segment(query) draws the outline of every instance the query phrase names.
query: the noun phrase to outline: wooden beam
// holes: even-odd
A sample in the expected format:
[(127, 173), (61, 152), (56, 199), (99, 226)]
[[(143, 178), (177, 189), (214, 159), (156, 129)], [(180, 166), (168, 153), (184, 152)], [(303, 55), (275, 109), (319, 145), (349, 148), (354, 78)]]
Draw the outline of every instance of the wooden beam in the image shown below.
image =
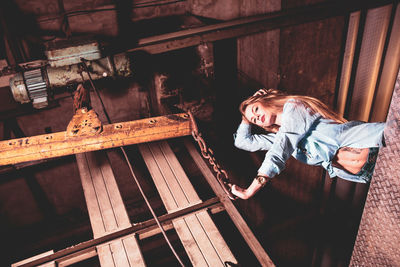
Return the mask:
[(100, 134), (71, 137), (67, 137), (66, 132), (60, 132), (10, 140), (0, 141), (0, 165), (14, 164), (23, 162), (63, 156), (68, 155), (129, 145), (183, 136), (191, 134), (191, 129), (189, 117), (186, 113), (168, 115), (132, 121), (103, 125), (103, 130)]
[(186, 139), (184, 142), (190, 154), (211, 187), (215, 193), (220, 199), (226, 210), (228, 214), (250, 248), (262, 266), (275, 266), (274, 264), (249, 227), (239, 212), (224, 191), (221, 186), (217, 179), (211, 171), (193, 144), (193, 143)]

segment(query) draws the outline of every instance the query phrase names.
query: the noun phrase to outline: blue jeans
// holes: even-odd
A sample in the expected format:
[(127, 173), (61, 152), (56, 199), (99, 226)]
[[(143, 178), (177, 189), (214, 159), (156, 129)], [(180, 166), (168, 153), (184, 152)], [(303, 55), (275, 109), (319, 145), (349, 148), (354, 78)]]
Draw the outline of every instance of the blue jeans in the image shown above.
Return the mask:
[(369, 152), (367, 161), (366, 162), (362, 168), (356, 175), (365, 180), (369, 181), (371, 180), (375, 165), (379, 150), (379, 148), (377, 147), (371, 147), (373, 148), (369, 148)]
[(368, 157), (366, 162), (362, 168), (358, 173), (354, 174), (352, 174), (344, 170), (334, 167), (333, 168), (337, 176), (343, 179), (348, 180), (353, 182), (366, 183), (370, 182), (370, 181), (372, 177), (375, 165), (379, 150), (379, 147), (371, 147), (370, 149), (369, 147), (369, 152)]

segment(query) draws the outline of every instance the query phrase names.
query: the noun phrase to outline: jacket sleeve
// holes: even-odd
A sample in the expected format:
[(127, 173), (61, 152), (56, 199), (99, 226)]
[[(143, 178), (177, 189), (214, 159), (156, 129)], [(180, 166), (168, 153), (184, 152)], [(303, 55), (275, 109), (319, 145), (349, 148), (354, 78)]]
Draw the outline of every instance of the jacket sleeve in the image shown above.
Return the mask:
[(313, 114), (301, 101), (292, 99), (287, 101), (284, 107), (281, 120), (281, 126), (275, 137), (274, 142), (268, 152), (267, 152), (264, 160), (258, 171), (258, 173), (266, 175), (271, 178), (280, 173), (285, 167), (286, 162), (297, 147), (300, 141), (307, 133), (315, 121), (321, 115), (317, 113)]
[(275, 137), (276, 133), (260, 134), (251, 134), (251, 125), (245, 123), (241, 123), (238, 128), (234, 136), (234, 145), (238, 148), (248, 151), (252, 152), (262, 150), (269, 150), (274, 142)]

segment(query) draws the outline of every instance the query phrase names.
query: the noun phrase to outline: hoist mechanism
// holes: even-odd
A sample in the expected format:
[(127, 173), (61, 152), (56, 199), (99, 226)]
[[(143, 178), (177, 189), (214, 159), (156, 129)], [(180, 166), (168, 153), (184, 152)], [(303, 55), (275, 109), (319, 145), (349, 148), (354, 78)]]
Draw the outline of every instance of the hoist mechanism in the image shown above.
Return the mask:
[(74, 114), (67, 127), (66, 131), (2, 141), (0, 141), (0, 166), (58, 157), (80, 153), (119, 147), (130, 145), (163, 140), (191, 135), (198, 144), (202, 155), (210, 164), (216, 174), (216, 178), (229, 198), (235, 199), (230, 190), (231, 185), (226, 172), (217, 162), (212, 151), (206, 144), (199, 131), (193, 115), (189, 111), (185, 113), (172, 114), (161, 116), (148, 118), (125, 122), (113, 123), (103, 125), (99, 119), (96, 112), (90, 107), (90, 93), (80, 83), (74, 93)]
[(100, 44), (96, 41), (89, 39), (75, 39), (66, 41), (50, 42), (46, 47), (45, 54), (48, 60), (43, 60), (26, 63), (20, 66), (20, 70), (10, 79), (10, 87), (14, 100), (22, 104), (27, 103), (31, 103), (34, 108), (39, 109), (47, 107), (51, 99), (57, 91), (56, 89), (70, 85), (74, 85), (82, 82), (88, 79), (88, 73), (82, 69), (81, 61), (84, 60), (89, 71), (92, 79), (96, 80), (108, 77), (128, 77), (132, 75), (132, 61), (129, 53), (121, 53), (104, 57)]

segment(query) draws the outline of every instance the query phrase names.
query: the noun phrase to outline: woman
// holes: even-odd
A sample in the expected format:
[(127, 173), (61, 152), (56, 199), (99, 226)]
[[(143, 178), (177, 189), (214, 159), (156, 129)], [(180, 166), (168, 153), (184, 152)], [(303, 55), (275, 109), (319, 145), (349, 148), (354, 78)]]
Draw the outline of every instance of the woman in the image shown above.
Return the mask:
[[(364, 183), (370, 182), (379, 148), (383, 145), (383, 137), (384, 123), (368, 123), (357, 121), (348, 122), (315, 98), (305, 96), (287, 95), (277, 90), (269, 89), (262, 89), (241, 103), (240, 108), (242, 115), (242, 121), (237, 130), (234, 143), (236, 147), (249, 151), (268, 150), (255, 178), (246, 190), (233, 184), (230, 191), (239, 198), (247, 199), (252, 196), (272, 178), (284, 169), (286, 161), (291, 156), (304, 163), (311, 165), (319, 165), (325, 168), (331, 177), (338, 177), (355, 182)], [(263, 134), (252, 134), (252, 124), (264, 129), (269, 133)]]

